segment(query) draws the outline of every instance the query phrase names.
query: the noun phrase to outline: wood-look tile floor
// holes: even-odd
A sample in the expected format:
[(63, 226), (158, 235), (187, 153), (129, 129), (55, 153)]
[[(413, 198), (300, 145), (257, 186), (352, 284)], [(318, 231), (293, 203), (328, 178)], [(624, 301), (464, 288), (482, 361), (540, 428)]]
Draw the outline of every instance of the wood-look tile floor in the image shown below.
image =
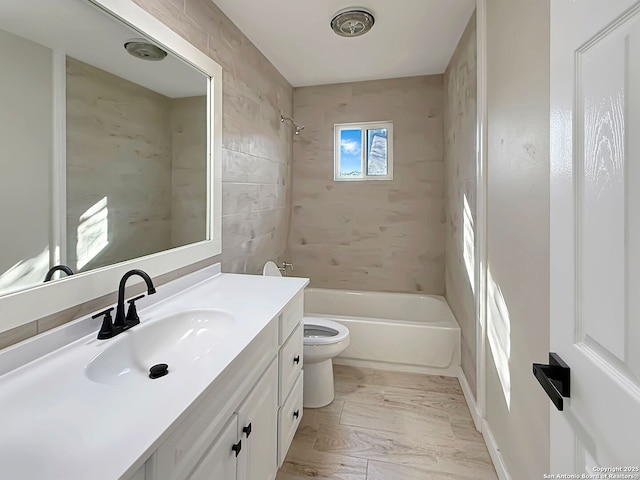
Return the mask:
[(458, 381), (454, 378), (384, 371), (335, 365), (334, 370), (336, 396), (333, 403), (321, 409), (305, 409), (301, 423), (282, 467), (279, 471), (276, 480), (301, 480), (310, 478), (324, 480), (498, 480), (482, 437), (475, 428)]

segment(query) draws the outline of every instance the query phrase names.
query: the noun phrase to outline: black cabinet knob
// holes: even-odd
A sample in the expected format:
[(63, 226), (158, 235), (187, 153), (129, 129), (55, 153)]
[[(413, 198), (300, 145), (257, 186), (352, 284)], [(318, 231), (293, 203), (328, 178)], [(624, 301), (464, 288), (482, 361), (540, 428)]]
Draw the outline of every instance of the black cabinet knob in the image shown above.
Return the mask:
[(295, 410), (293, 413), (294, 418), (296, 418), (296, 420), (299, 416), (299, 410)]
[(249, 423), (247, 426), (243, 427), (243, 434), (244, 432), (246, 436), (248, 439), (252, 431), (252, 423)]
[(300, 356), (298, 355), (296, 356), (295, 356), (293, 360), (295, 364), (299, 364), (300, 360)]
[(235, 452), (235, 453), (236, 458), (239, 454), (242, 448), (241, 440), (240, 442), (239, 440), (238, 443), (233, 445), (232, 447), (232, 451)]

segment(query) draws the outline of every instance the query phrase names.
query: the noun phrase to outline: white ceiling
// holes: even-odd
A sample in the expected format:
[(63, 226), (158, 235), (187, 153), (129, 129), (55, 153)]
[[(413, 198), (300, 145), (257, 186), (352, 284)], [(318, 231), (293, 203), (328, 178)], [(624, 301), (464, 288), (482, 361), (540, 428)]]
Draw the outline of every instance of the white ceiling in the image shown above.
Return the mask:
[[(441, 73), (445, 70), (475, 6), (475, 0), (353, 0), (213, 0), (273, 64), (294, 87)], [(351, 6), (364, 7), (373, 12), (376, 20), (372, 30), (362, 37), (350, 38), (339, 37), (329, 28), (330, 20), (338, 10)]]
[(123, 47), (124, 42), (133, 38), (140, 38), (140, 34), (82, 0), (0, 0), (0, 29), (7, 31), (52, 49), (61, 51), (72, 57), (92, 65), (171, 98), (206, 95), (207, 85), (204, 75), (178, 58), (170, 54), (163, 60), (158, 62), (145, 61), (129, 55)]

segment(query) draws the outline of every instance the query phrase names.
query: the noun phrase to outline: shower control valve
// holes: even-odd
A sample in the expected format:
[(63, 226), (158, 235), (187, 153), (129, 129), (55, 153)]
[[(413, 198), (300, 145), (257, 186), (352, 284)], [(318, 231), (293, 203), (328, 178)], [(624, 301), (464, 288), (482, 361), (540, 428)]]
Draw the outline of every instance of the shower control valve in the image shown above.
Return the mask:
[(287, 269), (290, 269), (293, 273), (294, 269), (294, 265), (292, 263), (284, 262), (283, 261), (282, 266), (278, 267), (281, 272), (285, 275), (286, 275)]

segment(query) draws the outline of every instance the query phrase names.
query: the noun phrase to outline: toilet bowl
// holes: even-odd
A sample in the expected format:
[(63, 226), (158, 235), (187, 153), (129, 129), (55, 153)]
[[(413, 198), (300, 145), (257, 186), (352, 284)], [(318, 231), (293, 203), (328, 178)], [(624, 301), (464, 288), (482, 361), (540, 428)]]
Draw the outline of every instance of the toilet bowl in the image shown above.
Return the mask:
[(333, 401), (335, 393), (332, 363), (332, 359), (344, 351), (349, 344), (349, 331), (347, 327), (335, 321), (322, 317), (305, 317), (303, 319), (304, 330), (303, 351), (304, 370), (303, 403), (305, 408), (317, 408), (326, 406)]
[[(304, 316), (303, 321), (304, 328), (303, 361), (304, 378), (303, 385), (303, 407), (308, 408), (319, 408), (330, 404), (335, 398), (332, 359), (343, 352), (349, 346), (349, 331), (347, 327), (337, 322), (324, 317), (316, 317)], [(273, 261), (269, 261), (264, 264), (263, 276), (282, 276), (278, 267)]]

